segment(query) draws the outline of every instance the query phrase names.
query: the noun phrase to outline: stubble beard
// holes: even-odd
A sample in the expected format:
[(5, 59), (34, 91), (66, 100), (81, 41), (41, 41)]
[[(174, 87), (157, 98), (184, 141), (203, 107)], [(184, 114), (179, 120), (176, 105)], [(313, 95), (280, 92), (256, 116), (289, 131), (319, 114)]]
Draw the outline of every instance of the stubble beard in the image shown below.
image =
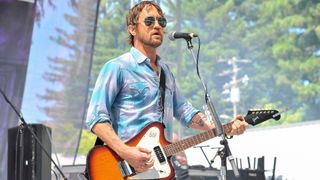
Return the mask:
[(161, 35), (161, 39), (157, 39), (156, 41), (151, 37), (148, 39), (147, 39), (144, 37), (140, 37), (140, 42), (145, 45), (153, 48), (157, 48), (161, 45), (163, 41), (163, 37)]

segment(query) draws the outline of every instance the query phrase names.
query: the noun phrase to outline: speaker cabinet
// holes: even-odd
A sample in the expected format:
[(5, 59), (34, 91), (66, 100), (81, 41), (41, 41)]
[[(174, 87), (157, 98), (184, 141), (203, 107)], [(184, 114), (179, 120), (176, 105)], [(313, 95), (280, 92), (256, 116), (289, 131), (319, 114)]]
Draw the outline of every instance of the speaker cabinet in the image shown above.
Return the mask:
[[(48, 158), (43, 150), (34, 137), (26, 127), (22, 128), (19, 126), (8, 129), (8, 180), (47, 180), (51, 179), (51, 163), (50, 158)], [(47, 152), (51, 155), (51, 129), (41, 124), (30, 124), (29, 127), (31, 127), (38, 138)]]

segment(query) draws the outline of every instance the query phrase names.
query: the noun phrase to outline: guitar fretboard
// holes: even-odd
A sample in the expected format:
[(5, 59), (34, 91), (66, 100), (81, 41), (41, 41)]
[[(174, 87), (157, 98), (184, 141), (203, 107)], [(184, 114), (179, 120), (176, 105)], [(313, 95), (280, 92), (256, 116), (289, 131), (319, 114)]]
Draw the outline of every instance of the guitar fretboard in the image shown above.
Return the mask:
[[(201, 143), (208, 140), (213, 138), (216, 137), (215, 130), (216, 129), (212, 129), (206, 131), (190, 137), (179, 141), (168, 145), (163, 148), (166, 155), (168, 157), (177, 153), (185, 150), (193, 146)], [(231, 123), (230, 123), (223, 125), (223, 127), (225, 132), (229, 132), (231, 129)]]

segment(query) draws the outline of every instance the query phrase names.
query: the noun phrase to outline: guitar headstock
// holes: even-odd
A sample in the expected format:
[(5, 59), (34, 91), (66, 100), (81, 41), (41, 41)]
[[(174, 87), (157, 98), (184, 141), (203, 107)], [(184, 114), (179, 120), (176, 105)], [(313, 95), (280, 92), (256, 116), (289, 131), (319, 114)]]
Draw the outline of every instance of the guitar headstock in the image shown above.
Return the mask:
[(270, 119), (278, 120), (282, 117), (281, 116), (279, 112), (280, 111), (274, 110), (249, 110), (247, 114), (244, 118), (247, 123), (252, 125), (254, 126), (263, 122)]

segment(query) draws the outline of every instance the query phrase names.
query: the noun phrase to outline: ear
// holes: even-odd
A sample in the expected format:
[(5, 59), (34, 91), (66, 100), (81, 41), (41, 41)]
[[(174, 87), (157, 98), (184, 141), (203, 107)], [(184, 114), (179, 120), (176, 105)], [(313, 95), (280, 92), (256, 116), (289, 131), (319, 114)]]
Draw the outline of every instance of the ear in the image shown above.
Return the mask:
[(137, 35), (136, 34), (136, 26), (134, 25), (129, 25), (128, 28), (128, 32), (133, 36)]

